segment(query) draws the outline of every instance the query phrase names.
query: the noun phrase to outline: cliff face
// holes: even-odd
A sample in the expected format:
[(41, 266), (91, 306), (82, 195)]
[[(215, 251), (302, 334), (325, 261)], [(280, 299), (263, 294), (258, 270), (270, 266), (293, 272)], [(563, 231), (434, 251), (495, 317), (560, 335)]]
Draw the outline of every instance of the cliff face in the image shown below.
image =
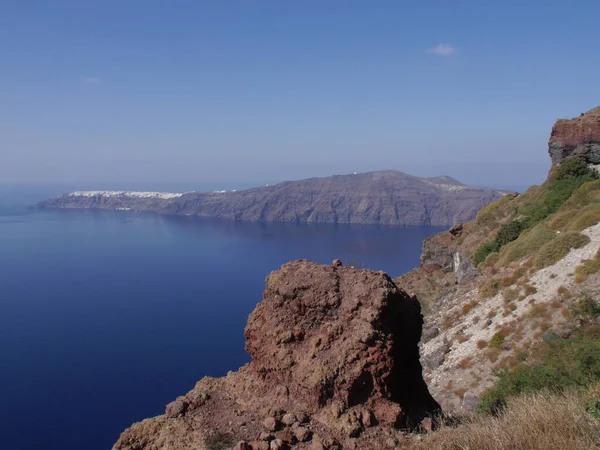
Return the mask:
[(549, 143), (549, 152), (553, 165), (558, 164), (571, 157), (578, 156), (583, 157), (589, 164), (600, 164), (600, 106), (587, 112), (578, 117), (569, 120), (565, 119), (558, 120), (553, 127)]
[(253, 359), (249, 364), (223, 378), (204, 378), (187, 394), (167, 406), (165, 415), (135, 424), (122, 434), (114, 448), (119, 450), (232, 448), (237, 441), (239, 449), (275, 449), (293, 447), (299, 449), (352, 448), (378, 448), (386, 442), (394, 443), (403, 438), (396, 429), (414, 426), (440, 411), (422, 379), (418, 347), (422, 324), (419, 303), (396, 286), (385, 273), (341, 267), (337, 263), (331, 267), (301, 260), (286, 264), (267, 278), (263, 300), (250, 316), (245, 332), (246, 349)]
[(449, 177), (420, 178), (394, 171), (382, 171), (285, 182), (276, 185), (239, 191), (204, 193), (188, 193), (168, 200), (160, 199), (151, 202), (147, 199), (105, 198), (99, 195), (85, 197), (70, 195), (44, 201), (39, 206), (43, 208), (83, 208), (148, 210), (177, 215), (192, 215), (250, 221), (302, 223), (351, 223), (408, 226), (448, 226), (472, 219), (480, 208), (502, 196), (505, 192), (489, 189), (468, 187)]

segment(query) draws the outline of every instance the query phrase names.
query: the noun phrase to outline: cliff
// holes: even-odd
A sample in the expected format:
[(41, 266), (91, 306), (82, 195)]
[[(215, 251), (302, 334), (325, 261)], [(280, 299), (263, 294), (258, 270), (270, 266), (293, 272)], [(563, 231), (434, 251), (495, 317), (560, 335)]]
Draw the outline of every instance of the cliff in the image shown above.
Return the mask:
[(439, 412), (439, 406), (431, 396), (422, 378), (418, 347), (422, 324), (419, 302), (399, 289), (385, 273), (343, 267), (336, 261), (332, 267), (301, 260), (286, 264), (267, 278), (263, 299), (249, 317), (245, 331), (246, 349), (252, 359), (249, 364), (223, 378), (204, 378), (186, 395), (167, 405), (165, 415), (135, 424), (121, 435), (114, 450), (231, 448), (237, 443), (236, 449), (281, 449), (293, 446), (297, 449), (377, 448), (403, 439), (397, 429), (414, 427)]
[(600, 164), (600, 106), (572, 119), (561, 119), (556, 122), (552, 129), (551, 136), (549, 142), (549, 152), (553, 165), (559, 164), (569, 158), (577, 156), (582, 157), (590, 164)]
[(126, 192), (119, 196), (100, 193), (85, 196), (75, 193), (40, 202), (40, 208), (81, 208), (146, 210), (175, 215), (192, 215), (250, 221), (302, 223), (350, 223), (407, 226), (448, 226), (472, 219), (480, 208), (502, 196), (506, 192), (490, 189), (469, 187), (449, 177), (420, 178), (394, 171), (380, 171), (294, 181), (240, 191), (189, 193), (166, 199), (153, 199), (133, 197)]

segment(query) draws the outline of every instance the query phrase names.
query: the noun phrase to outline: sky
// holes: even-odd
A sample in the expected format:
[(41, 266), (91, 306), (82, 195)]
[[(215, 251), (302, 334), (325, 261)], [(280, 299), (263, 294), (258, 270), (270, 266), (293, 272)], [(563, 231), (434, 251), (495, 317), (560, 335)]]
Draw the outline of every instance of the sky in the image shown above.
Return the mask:
[(526, 186), (543, 181), (551, 164), (546, 149), (552, 125), (556, 119), (573, 117), (600, 104), (600, 39), (597, 34), (600, 1), (442, 1), (266, 0), (262, 1), (96, 0), (51, 1), (3, 0), (0, 4), (0, 183), (141, 183), (172, 182), (203, 183), (228, 182), (261, 183), (353, 172), (394, 169), (421, 176), (449, 175), (471, 184), (499, 187)]

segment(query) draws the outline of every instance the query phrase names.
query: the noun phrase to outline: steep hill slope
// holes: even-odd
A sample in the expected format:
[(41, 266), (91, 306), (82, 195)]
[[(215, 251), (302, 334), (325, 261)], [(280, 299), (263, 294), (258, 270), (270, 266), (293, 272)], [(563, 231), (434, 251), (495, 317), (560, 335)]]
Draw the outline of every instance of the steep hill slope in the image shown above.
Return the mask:
[[(588, 138), (599, 131), (598, 108), (572, 121), (560, 120), (554, 128), (548, 148), (554, 164), (547, 180), (542, 186), (534, 186), (522, 195), (508, 196), (481, 209), (475, 221), (454, 227), (448, 231), (428, 238), (424, 243), (420, 267), (397, 279), (397, 284), (420, 298), (426, 312), (426, 326), (421, 346), (422, 360), (427, 380), (434, 396), (446, 411), (469, 411), (482, 400), (483, 393), (497, 381), (496, 371), (535, 363), (544, 342), (556, 336), (570, 336), (578, 325), (575, 312), (581, 302), (600, 293), (600, 181), (595, 170), (588, 168), (588, 163), (595, 162), (596, 149), (594, 145), (579, 147), (578, 151), (565, 151), (566, 140), (558, 150), (557, 131), (570, 136), (570, 142), (590, 142)], [(593, 130), (580, 124), (595, 124)]]

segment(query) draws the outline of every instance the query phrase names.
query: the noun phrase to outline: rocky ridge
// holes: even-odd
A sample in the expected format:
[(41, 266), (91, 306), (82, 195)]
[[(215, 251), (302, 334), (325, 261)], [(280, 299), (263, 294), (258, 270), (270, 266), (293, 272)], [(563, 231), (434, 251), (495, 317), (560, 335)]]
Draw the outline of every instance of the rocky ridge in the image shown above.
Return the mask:
[(379, 171), (279, 183), (275, 185), (239, 191), (195, 192), (169, 197), (149, 197), (126, 195), (108, 195), (101, 193), (69, 194), (41, 202), (38, 207), (46, 209), (93, 209), (149, 211), (172, 215), (190, 215), (248, 221), (302, 223), (347, 223), (407, 226), (448, 226), (472, 219), (480, 208), (502, 196), (506, 192), (490, 189), (469, 187), (449, 177), (419, 178), (395, 171)]

